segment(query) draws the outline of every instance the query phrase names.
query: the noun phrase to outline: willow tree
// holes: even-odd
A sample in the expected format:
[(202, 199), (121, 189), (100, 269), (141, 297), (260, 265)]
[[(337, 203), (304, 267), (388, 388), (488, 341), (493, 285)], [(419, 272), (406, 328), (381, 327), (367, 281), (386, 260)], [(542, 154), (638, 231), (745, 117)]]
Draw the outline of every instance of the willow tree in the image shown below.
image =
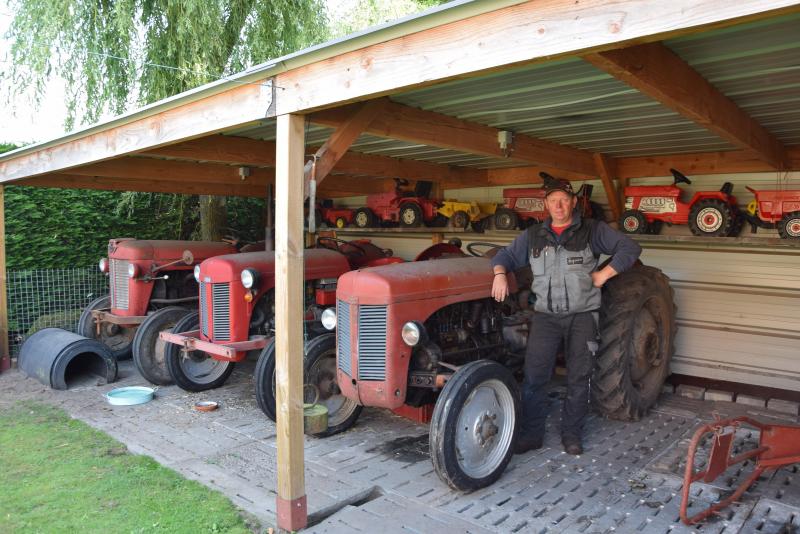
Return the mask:
[[(66, 80), (67, 128), (95, 122), (105, 113), (115, 114), (165, 98), (240, 71), (248, 67), (322, 41), (327, 36), (326, 13), (322, 0), (8, 0), (8, 6), (15, 15), (9, 30), (11, 67), (2, 80), (16, 95), (32, 89), (37, 101), (43, 97), (47, 84), (54, 76)], [(224, 200), (219, 197), (200, 197), (202, 239), (218, 239), (225, 220)]]

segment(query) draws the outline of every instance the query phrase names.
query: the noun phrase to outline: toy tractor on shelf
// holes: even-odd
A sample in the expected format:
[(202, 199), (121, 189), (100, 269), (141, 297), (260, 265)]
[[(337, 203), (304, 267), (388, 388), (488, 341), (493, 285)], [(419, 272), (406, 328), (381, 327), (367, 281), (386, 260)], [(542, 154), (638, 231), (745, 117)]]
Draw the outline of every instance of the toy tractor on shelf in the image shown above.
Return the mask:
[(772, 229), (777, 228), (780, 238), (796, 240), (800, 238), (800, 190), (757, 190), (748, 186), (747, 189), (754, 193), (755, 199), (748, 205), (744, 218), (751, 226), (751, 231), (755, 233), (757, 227)]
[(497, 203), (491, 202), (478, 202), (474, 201), (466, 202), (455, 200), (443, 200), (437, 210), (438, 215), (446, 219), (453, 228), (465, 229), (471, 225), (476, 232), (482, 232), (485, 230), (490, 218), (494, 215), (497, 208)]
[[(542, 221), (548, 216), (544, 203), (546, 191), (542, 188), (511, 188), (503, 190), (504, 205), (497, 207), (494, 216), (494, 225), (497, 230), (512, 230), (518, 227), (523, 229)], [(590, 200), (594, 186), (590, 184), (583, 184), (576, 194), (578, 201), (577, 207), (583, 218), (593, 218), (604, 221), (604, 212), (600, 205)], [(555, 179), (550, 175), (541, 171), (540, 177), (546, 181)]]
[(737, 207), (736, 199), (732, 194), (733, 185), (727, 181), (719, 191), (702, 191), (695, 193), (688, 202), (681, 201), (683, 191), (678, 185), (682, 183), (691, 184), (691, 180), (676, 169), (669, 169), (674, 178), (673, 184), (668, 186), (625, 186), (624, 193), (626, 198), (625, 209), (620, 218), (619, 226), (622, 231), (631, 234), (658, 234), (663, 224), (688, 225), (692, 233), (697, 236), (724, 237), (737, 235), (741, 229), (743, 219)]
[(413, 192), (402, 189), (408, 184), (408, 180), (396, 179), (396, 186), (394, 192), (371, 194), (367, 196), (367, 206), (356, 209), (353, 216), (353, 223), (359, 228), (369, 228), (378, 226), (384, 223), (388, 224), (397, 223), (402, 227), (410, 228), (423, 226), (423, 224), (433, 224), (436, 219), (439, 201), (428, 199), (432, 185), (429, 181), (418, 181)]
[[(202, 391), (222, 386), (233, 370), (235, 363), (245, 359), (248, 352), (262, 350), (273, 336), (275, 327), (274, 316), (275, 254), (271, 251), (218, 256), (202, 263), (195, 269), (194, 276), (199, 284), (199, 313), (188, 314), (179, 321), (170, 332), (162, 332), (160, 337), (166, 343), (164, 369), (179, 387), (188, 391)], [(319, 237), (317, 247), (304, 251), (304, 265), (306, 285), (305, 300), (305, 328), (307, 340), (327, 331), (320, 326), (321, 314), (324, 308), (335, 304), (336, 281), (340, 275), (352, 269), (403, 261), (387, 249), (381, 249), (365, 239), (350, 242), (328, 237)]]
[(194, 266), (204, 260), (218, 255), (236, 253), (236, 248), (228, 243), (212, 242), (122, 239), (110, 239), (108, 246), (108, 257), (100, 260), (99, 270), (109, 276), (110, 295), (97, 298), (82, 311), (77, 327), (77, 333), (103, 342), (117, 359), (129, 357), (133, 351), (134, 362), (141, 372), (142, 361), (152, 357), (158, 332), (174, 323), (176, 314), (182, 315), (197, 306), (197, 285), (191, 273)]
[(333, 228), (341, 229), (346, 227), (353, 223), (354, 210), (347, 208), (339, 207), (335, 207), (331, 200), (324, 200), (318, 204), (316, 210), (317, 228), (323, 223)]

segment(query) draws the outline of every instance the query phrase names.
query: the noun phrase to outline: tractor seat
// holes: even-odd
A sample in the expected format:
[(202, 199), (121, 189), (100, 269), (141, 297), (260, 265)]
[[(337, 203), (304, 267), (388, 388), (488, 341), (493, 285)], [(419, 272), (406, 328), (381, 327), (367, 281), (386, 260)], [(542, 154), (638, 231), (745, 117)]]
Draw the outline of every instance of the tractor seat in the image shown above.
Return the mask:
[(726, 195), (731, 195), (732, 193), (733, 188), (733, 184), (730, 182), (725, 182), (719, 191)]

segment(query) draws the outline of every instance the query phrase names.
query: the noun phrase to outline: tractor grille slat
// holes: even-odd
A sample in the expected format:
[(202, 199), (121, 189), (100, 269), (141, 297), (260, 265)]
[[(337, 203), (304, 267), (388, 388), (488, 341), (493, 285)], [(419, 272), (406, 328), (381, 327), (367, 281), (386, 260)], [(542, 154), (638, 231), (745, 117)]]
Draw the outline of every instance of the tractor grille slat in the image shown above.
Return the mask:
[(230, 341), (230, 287), (228, 283), (212, 283), (212, 323), (213, 339), (216, 341)]
[(206, 294), (207, 288), (205, 283), (201, 282), (199, 284), (199, 322), (202, 334), (207, 338), (209, 337), (208, 310), (208, 302)]
[(360, 305), (358, 312), (358, 376), (360, 380), (375, 380), (380, 381), (385, 380), (386, 370), (386, 341), (387, 327), (386, 323), (387, 309), (385, 305)]
[(128, 272), (129, 261), (123, 260), (111, 259), (109, 268), (110, 276), (111, 307), (117, 309), (127, 310), (129, 306), (129, 296), (128, 285), (129, 281)]
[(337, 341), (337, 355), (338, 367), (349, 376), (353, 376), (352, 372), (350, 319), (350, 308), (349, 304), (337, 299), (337, 325), (336, 329)]

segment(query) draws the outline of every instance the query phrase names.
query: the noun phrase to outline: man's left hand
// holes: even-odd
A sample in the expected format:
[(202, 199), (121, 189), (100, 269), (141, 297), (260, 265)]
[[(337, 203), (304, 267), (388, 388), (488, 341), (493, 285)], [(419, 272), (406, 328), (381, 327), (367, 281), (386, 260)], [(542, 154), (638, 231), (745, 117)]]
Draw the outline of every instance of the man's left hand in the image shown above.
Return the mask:
[(616, 270), (609, 265), (608, 265), (599, 271), (595, 271), (591, 273), (591, 277), (593, 282), (594, 287), (601, 288), (609, 279), (618, 274)]

